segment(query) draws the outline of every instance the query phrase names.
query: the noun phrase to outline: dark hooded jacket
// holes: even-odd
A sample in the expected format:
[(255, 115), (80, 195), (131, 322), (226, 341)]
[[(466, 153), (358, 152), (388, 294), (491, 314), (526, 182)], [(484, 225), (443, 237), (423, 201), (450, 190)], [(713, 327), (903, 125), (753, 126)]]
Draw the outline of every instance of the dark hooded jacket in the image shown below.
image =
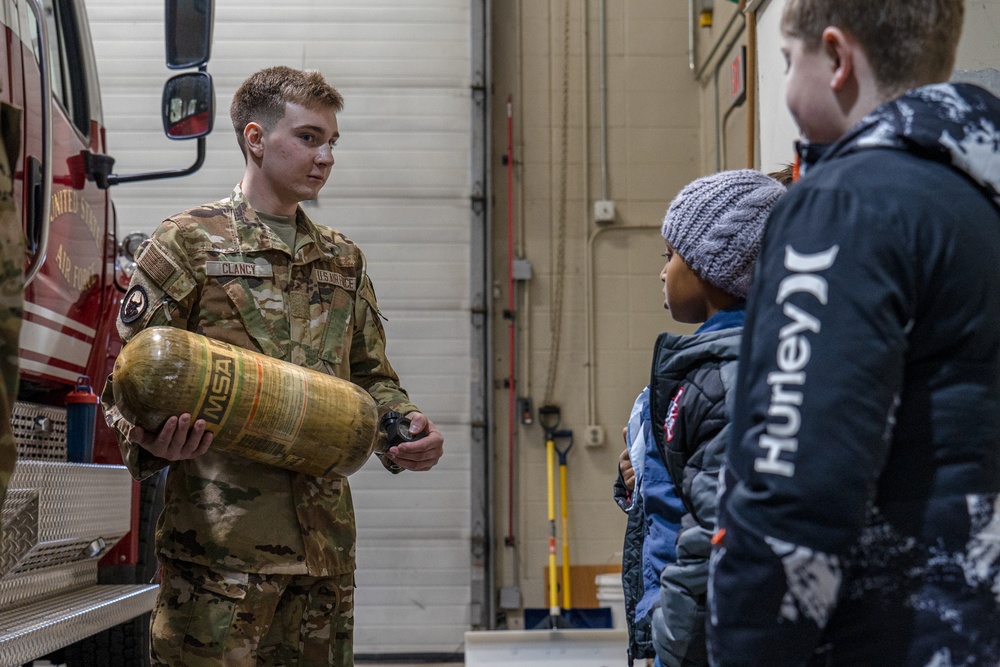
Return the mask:
[[(650, 406), (654, 437), (685, 509), (676, 543), (676, 559), (664, 565), (660, 580), (660, 606), (653, 611), (652, 625), (653, 645), (662, 667), (705, 667), (708, 663), (705, 632), (706, 594), (712, 536), (716, 530), (719, 471), (730, 431), (729, 413), (736, 379), (744, 313), (741, 304), (736, 310), (717, 313), (696, 335), (680, 336), (664, 333), (657, 340), (652, 369)], [(713, 321), (727, 321), (729, 326), (712, 328)]]
[(1000, 664), (1000, 193), (1000, 100), (975, 86), (942, 84), (917, 89), (875, 110), (833, 146), (802, 146), (804, 176), (777, 205), (766, 227), (748, 310), (720, 514), (709, 589), (711, 656), (717, 666), (863, 665), (921, 667)]
[(635, 401), (626, 436), (636, 478), (634, 494), (628, 494), (620, 474), (615, 486), (615, 500), (629, 516), (625, 539), (622, 574), (630, 639), (628, 652), (630, 665), (638, 658), (658, 657), (661, 667), (701, 667), (707, 664), (705, 630), (705, 594), (712, 537), (716, 520), (718, 474), (729, 431), (728, 412), (731, 406), (742, 327), (745, 315), (742, 302), (707, 319), (694, 335), (660, 334), (654, 348), (650, 384)]

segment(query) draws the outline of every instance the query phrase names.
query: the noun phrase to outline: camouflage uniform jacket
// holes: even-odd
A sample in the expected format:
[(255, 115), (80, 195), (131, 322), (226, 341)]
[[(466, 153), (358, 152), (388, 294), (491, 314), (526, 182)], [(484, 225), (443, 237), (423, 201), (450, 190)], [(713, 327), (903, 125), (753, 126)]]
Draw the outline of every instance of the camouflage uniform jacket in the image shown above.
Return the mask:
[[(230, 198), (187, 211), (164, 221), (138, 253), (136, 270), (117, 323), (125, 341), (146, 326), (171, 325), (355, 382), (367, 390), (381, 407), (406, 413), (415, 410), (385, 356), (385, 334), (362, 252), (339, 232), (313, 224), (299, 207), (297, 214), (297, 238), (293, 252), (261, 221), (237, 186)], [(266, 465), (212, 449), (198, 458), (171, 464), (124, 439), (131, 427), (114, 408), (112, 392), (105, 389), (106, 417), (117, 431), (125, 463), (139, 480), (170, 464), (166, 490), (166, 504), (156, 532), (160, 555), (230, 571), (327, 576), (352, 572), (355, 566), (355, 519), (347, 478), (319, 478)]]

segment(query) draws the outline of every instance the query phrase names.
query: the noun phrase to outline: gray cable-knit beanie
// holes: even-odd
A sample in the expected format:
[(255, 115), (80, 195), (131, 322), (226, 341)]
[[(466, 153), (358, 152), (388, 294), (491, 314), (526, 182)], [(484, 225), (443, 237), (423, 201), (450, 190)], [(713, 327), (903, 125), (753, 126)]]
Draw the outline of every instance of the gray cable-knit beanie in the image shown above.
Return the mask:
[(670, 204), (662, 226), (662, 236), (702, 279), (741, 299), (746, 298), (750, 288), (755, 264), (765, 223), (778, 198), (785, 192), (785, 187), (770, 177), (756, 170), (744, 169), (722, 172), (695, 180), (684, 188)]

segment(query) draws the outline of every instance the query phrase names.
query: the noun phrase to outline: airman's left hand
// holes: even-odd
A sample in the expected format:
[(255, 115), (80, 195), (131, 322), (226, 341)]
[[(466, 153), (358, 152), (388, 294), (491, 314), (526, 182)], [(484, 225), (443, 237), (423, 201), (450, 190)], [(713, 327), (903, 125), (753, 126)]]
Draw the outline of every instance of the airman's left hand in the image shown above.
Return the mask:
[(395, 463), (404, 469), (416, 471), (425, 471), (431, 469), (439, 460), (443, 454), (443, 437), (431, 420), (421, 413), (417, 412), (410, 412), (405, 417), (411, 421), (409, 430), (411, 434), (426, 432), (422, 438), (409, 442), (402, 443), (389, 449), (387, 455)]

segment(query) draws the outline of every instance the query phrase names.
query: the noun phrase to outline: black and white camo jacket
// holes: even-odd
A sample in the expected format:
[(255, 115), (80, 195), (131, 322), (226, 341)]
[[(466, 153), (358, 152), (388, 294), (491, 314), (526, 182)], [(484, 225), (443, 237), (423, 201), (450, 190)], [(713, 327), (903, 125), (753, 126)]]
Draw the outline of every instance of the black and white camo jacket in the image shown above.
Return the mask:
[(724, 666), (876, 665), (880, 667), (1000, 666), (1000, 179), (1000, 100), (976, 86), (943, 84), (919, 88), (875, 110), (834, 145), (801, 147), (805, 175), (778, 204), (767, 225), (748, 309), (720, 513), (709, 587), (709, 644), (713, 664)]

